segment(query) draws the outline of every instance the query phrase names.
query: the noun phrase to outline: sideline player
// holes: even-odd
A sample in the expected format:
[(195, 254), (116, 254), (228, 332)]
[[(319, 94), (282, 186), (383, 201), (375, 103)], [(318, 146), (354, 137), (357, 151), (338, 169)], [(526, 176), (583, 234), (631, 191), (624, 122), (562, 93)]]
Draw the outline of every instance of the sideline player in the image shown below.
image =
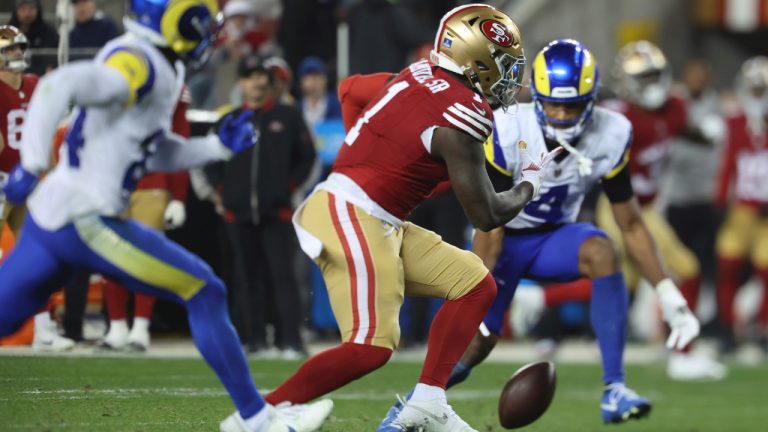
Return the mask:
[[(679, 282), (681, 293), (695, 311), (700, 285), (700, 269), (698, 259), (679, 239), (675, 232), (654, 204), (661, 184), (661, 180), (672, 137), (689, 135), (699, 142), (709, 142), (707, 129), (689, 126), (685, 100), (670, 93), (672, 77), (668, 61), (660, 48), (647, 41), (637, 41), (622, 47), (616, 57), (613, 69), (616, 91), (620, 99), (607, 101), (605, 106), (625, 115), (633, 126), (633, 156), (629, 163), (629, 170), (634, 191), (640, 206), (643, 219), (656, 242), (658, 250), (663, 262)], [(725, 366), (705, 356), (691, 351), (691, 346), (671, 353), (667, 369), (668, 377), (679, 380), (700, 379), (722, 379), (727, 373)], [(622, 266), (628, 286), (635, 289), (638, 285), (643, 264), (628, 255), (628, 245), (624, 244), (620, 229), (611, 214), (610, 206), (607, 200), (600, 199), (596, 215), (598, 224), (618, 246), (622, 260)]]
[(503, 326), (503, 319), (522, 277), (542, 281), (571, 281), (583, 277), (591, 278), (593, 284), (590, 317), (602, 355), (605, 388), (600, 406), (602, 418), (608, 424), (646, 416), (652, 405), (625, 386), (623, 355), (626, 339), (628, 294), (615, 249), (605, 233), (589, 223), (575, 223), (586, 194), (599, 182), (610, 199), (614, 216), (629, 247), (630, 254), (640, 263), (644, 274), (657, 288), (665, 319), (673, 330), (667, 346), (685, 346), (699, 333), (699, 325), (677, 288), (664, 272), (651, 236), (643, 222), (633, 193), (628, 170), (631, 125), (623, 115), (595, 106), (599, 75), (595, 58), (581, 43), (568, 39), (552, 41), (536, 57), (533, 64), (531, 89), (534, 103), (520, 105), (516, 112), (495, 111), (494, 133), (485, 145), (491, 175), (498, 189), (518, 178), (522, 169), (529, 164), (528, 152), (537, 153), (562, 145), (570, 151), (559, 156), (544, 170), (541, 193), (518, 216), (503, 227), (487, 232), (475, 232), (473, 249), (492, 271), (499, 285), (497, 297), (470, 346), (452, 373), (449, 386), (466, 380), (472, 368), (484, 360), (496, 344)]
[(490, 230), (512, 219), (535, 194), (540, 179), (539, 172), (559, 150), (543, 154), (523, 174), (523, 181), (510, 190), (495, 194), (484, 167), (482, 143), (492, 131), (492, 102), (505, 109), (514, 104), (522, 76), (524, 59), (519, 31), (510, 18), (488, 5), (474, 4), (451, 9), (442, 19), (430, 59), (415, 62), (390, 81), (369, 104), (348, 133), (328, 180), (318, 186), (295, 214), (295, 226), (303, 250), (319, 264), (328, 288), (331, 303), (344, 343), (307, 360), (295, 374), (265, 398), (271, 404), (308, 401), (340, 387), (379, 368), (388, 361), (399, 340), (398, 314), (405, 294), (446, 298), (431, 326), (427, 356), (415, 393), (393, 424), (394, 431), (413, 427), (436, 431), (474, 431), (448, 405), (444, 390), (450, 373), (494, 299), (497, 286), (476, 255), (449, 245), (434, 233), (404, 221), (410, 212), (430, 195), (437, 184), (449, 178), (469, 220), (480, 229)]
[[(188, 140), (170, 132), (172, 114), (183, 87), (186, 62), (191, 64), (204, 62), (220, 25), (215, 0), (134, 0), (129, 3), (130, 18), (124, 20), (128, 33), (106, 44), (93, 61), (73, 62), (44, 77), (30, 104), (21, 142), (21, 163), (13, 169), (4, 191), (10, 202), (21, 203), (29, 196), (30, 215), (26, 218), (19, 242), (0, 269), (0, 337), (14, 332), (33, 312), (39, 309), (74, 270), (97, 272), (122, 284), (126, 288), (182, 303), (187, 309), (192, 335), (201, 354), (218, 376), (238, 410), (220, 424), (221, 431), (312, 431), (318, 429), (332, 408), (332, 401), (324, 400), (311, 405), (276, 408), (264, 402), (251, 378), (245, 356), (228, 316), (226, 288), (203, 261), (155, 231), (134, 221), (119, 219), (133, 190), (145, 171), (177, 171), (214, 160), (226, 159), (255, 143), (255, 133), (246, 114), (225, 119), (217, 134)], [(71, 104), (76, 107), (61, 157), (55, 168), (37, 185), (39, 177), (48, 166), (56, 124)]]
[[(38, 76), (24, 72), (29, 66), (30, 53), (28, 39), (14, 26), (0, 26), (0, 188), (6, 183), (10, 171), (19, 161), (19, 145), (21, 141), (21, 131), (29, 102), (38, 82)], [(74, 341), (59, 335), (55, 324), (50, 317), (50, 312), (46, 309), (36, 314), (34, 327), (33, 348), (40, 351), (61, 351), (71, 349), (74, 345)], [(26, 212), (24, 204), (16, 206), (6, 202), (4, 196), (0, 192), (0, 237), (6, 222), (17, 241)]]
[(716, 196), (716, 203), (727, 211), (726, 218), (717, 235), (716, 250), (718, 262), (717, 283), (718, 309), (720, 321), (726, 332), (720, 348), (726, 353), (736, 349), (736, 341), (732, 331), (735, 324), (734, 305), (736, 294), (743, 280), (744, 265), (750, 260), (755, 275), (763, 284), (764, 292), (758, 312), (760, 343), (764, 351), (768, 353), (768, 261), (768, 161), (768, 77), (768, 57), (758, 56), (748, 59), (742, 66), (736, 85), (736, 100), (728, 104), (727, 137)]

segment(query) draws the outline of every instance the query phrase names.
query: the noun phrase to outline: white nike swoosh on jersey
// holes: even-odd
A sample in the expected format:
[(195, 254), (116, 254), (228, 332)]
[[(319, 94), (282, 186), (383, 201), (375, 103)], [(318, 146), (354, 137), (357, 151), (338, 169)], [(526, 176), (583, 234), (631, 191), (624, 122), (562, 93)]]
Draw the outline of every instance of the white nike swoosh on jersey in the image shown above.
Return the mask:
[(485, 110), (482, 108), (478, 107), (473, 103), (472, 102), (472, 106), (475, 110), (475, 111), (481, 115), (485, 116)]

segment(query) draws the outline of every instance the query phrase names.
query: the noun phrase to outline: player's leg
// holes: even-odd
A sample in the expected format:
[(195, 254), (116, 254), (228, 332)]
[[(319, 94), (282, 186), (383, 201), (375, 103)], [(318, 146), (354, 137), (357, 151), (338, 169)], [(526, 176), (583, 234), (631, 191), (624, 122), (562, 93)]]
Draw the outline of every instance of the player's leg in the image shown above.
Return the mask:
[(736, 294), (742, 282), (742, 276), (746, 258), (753, 245), (754, 234), (757, 227), (758, 216), (753, 208), (737, 205), (730, 209), (724, 222), (718, 232), (716, 242), (717, 269), (716, 286), (719, 320), (724, 332), (720, 342), (720, 352), (732, 352), (736, 347), (734, 332), (735, 317), (734, 308)]
[(104, 349), (121, 350), (127, 346), (128, 342), (129, 327), (127, 321), (127, 307), (129, 300), (129, 294), (128, 290), (118, 283), (110, 279), (105, 279), (104, 284), (104, 297), (109, 323), (109, 329), (99, 343), (99, 346)]
[(250, 419), (263, 409), (264, 403), (251, 377), (245, 357), (236, 334), (229, 320), (226, 291), (224, 285), (203, 261), (157, 232), (135, 222), (110, 218), (88, 217), (77, 220), (70, 234), (73, 239), (69, 253), (80, 262), (85, 262), (90, 269), (116, 281), (129, 290), (138, 291), (176, 301), (186, 306), (192, 335), (201, 354), (215, 372), (230, 395), (242, 418)]
[(0, 266), (0, 337), (8, 336), (18, 330), (25, 321), (40, 310), (46, 303), (52, 293), (61, 287), (69, 275), (70, 269), (59, 260), (50, 250), (52, 243), (62, 241), (55, 233), (48, 233), (42, 230), (31, 220), (23, 235), (19, 237), (15, 247)]
[(502, 249), (492, 274), (497, 282), (497, 293), (494, 301), (469, 345), (451, 373), (446, 387), (451, 387), (466, 380), (474, 367), (482, 362), (490, 353), (498, 341), (504, 324), (504, 318), (517, 289), (518, 284), (526, 269), (537, 254), (542, 240), (541, 236), (522, 235), (518, 236), (505, 236)]
[(535, 279), (552, 280), (573, 280), (581, 276), (589, 277), (593, 283), (590, 310), (590, 318), (601, 352), (604, 372), (603, 379), (605, 386), (601, 406), (601, 415), (605, 422), (621, 422), (646, 415), (651, 410), (651, 404), (645, 399), (640, 397), (625, 386), (623, 356), (626, 341), (628, 306), (628, 292), (619, 265), (619, 257), (612, 243), (604, 232), (587, 223), (578, 223), (565, 226), (551, 235), (543, 246), (538, 258), (532, 265), (529, 271), (530, 276)]
[(752, 260), (756, 273), (764, 288), (762, 300), (758, 315), (758, 321), (760, 325), (761, 336), (760, 337), (760, 343), (764, 351), (768, 352), (768, 219), (762, 218), (756, 233), (754, 246), (752, 250)]
[(342, 344), (307, 359), (297, 372), (266, 397), (268, 402), (275, 404), (287, 401), (296, 403), (314, 399), (365, 375), (380, 367), (387, 362), (399, 340), (399, 311), (403, 301), (402, 266), (399, 253), (403, 229), (396, 229), (367, 214), (362, 210), (324, 191), (315, 193), (308, 199), (301, 212), (299, 222), (304, 229), (322, 243), (323, 248), (316, 260), (323, 274), (332, 308), (341, 332)]
[[(164, 214), (171, 197), (167, 190), (155, 189), (142, 190), (135, 191), (132, 195), (129, 210), (129, 217), (159, 232), (163, 232), (165, 227)], [(140, 351), (146, 351), (150, 343), (149, 325), (155, 301), (154, 297), (137, 291), (134, 295), (134, 310), (132, 326), (127, 338), (128, 347), (133, 350)]]
[[(496, 295), (496, 285), (494, 279), (478, 257), (470, 252), (459, 249), (443, 241), (437, 234), (407, 222), (404, 226), (403, 243), (401, 251), (407, 295), (439, 297), (446, 299), (431, 324), (426, 359), (417, 384), (401, 411), (397, 412), (398, 406), (391, 408), (379, 427), (378, 431), (401, 431), (410, 426), (422, 426), (439, 430), (470, 430), (469, 426), (456, 414), (447, 402), (445, 391), (451, 373), (472, 339)], [(429, 419), (445, 419), (437, 424)], [(430, 413), (429, 418), (425, 418), (424, 412)]]

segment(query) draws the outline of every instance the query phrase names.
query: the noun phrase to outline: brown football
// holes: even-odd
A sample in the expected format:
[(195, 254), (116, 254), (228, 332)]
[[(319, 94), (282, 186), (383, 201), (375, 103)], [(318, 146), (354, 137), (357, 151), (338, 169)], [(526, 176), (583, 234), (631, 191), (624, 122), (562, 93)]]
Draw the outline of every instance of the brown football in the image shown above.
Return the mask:
[(507, 383), (502, 391), (499, 401), (499, 421), (504, 428), (511, 429), (523, 427), (537, 420), (548, 408), (554, 396), (556, 384), (556, 374), (555, 367), (552, 362), (546, 361), (526, 365), (517, 371)]

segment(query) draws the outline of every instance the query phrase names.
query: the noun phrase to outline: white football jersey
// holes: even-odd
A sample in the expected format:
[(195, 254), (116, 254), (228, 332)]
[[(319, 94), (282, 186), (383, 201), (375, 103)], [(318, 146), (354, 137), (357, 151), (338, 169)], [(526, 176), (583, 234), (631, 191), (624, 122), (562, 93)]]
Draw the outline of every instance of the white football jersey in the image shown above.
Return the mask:
[[(576, 157), (570, 154), (560, 161), (552, 161), (543, 174), (539, 196), (526, 205), (516, 218), (506, 224), (509, 228), (520, 229), (537, 227), (543, 225), (555, 225), (575, 222), (586, 194), (599, 181), (617, 174), (628, 161), (631, 136), (631, 124), (623, 115), (600, 107), (595, 107), (590, 123), (575, 146), (582, 154), (593, 161), (592, 172), (589, 176), (580, 176)], [(542, 154), (548, 152), (542, 130), (538, 122), (533, 104), (520, 104), (517, 110), (512, 109), (506, 112), (499, 110), (494, 111), (494, 132), (485, 145), (487, 159), (496, 169), (513, 178), (516, 185), (521, 179), (521, 170), (531, 164), (532, 160), (538, 162)]]
[[(154, 46), (130, 34), (126, 34), (108, 43), (99, 53), (94, 61), (116, 69), (127, 81), (130, 89), (130, 96), (127, 102), (75, 108), (65, 141), (61, 147), (59, 162), (30, 196), (28, 202), (31, 213), (38, 225), (49, 230), (58, 229), (79, 216), (93, 213), (109, 216), (120, 216), (136, 183), (145, 173), (147, 161), (156, 149), (156, 141), (149, 139), (161, 130), (168, 132), (171, 128), (172, 116), (183, 87), (184, 69), (179, 61), (174, 68)], [(26, 149), (22, 148), (22, 160), (25, 165), (36, 159), (39, 167), (42, 152), (34, 148), (33, 142)], [(34, 119), (30, 119), (29, 126), (34, 127)], [(94, 92), (100, 87), (94, 83)], [(64, 82), (57, 85), (68, 85)]]

